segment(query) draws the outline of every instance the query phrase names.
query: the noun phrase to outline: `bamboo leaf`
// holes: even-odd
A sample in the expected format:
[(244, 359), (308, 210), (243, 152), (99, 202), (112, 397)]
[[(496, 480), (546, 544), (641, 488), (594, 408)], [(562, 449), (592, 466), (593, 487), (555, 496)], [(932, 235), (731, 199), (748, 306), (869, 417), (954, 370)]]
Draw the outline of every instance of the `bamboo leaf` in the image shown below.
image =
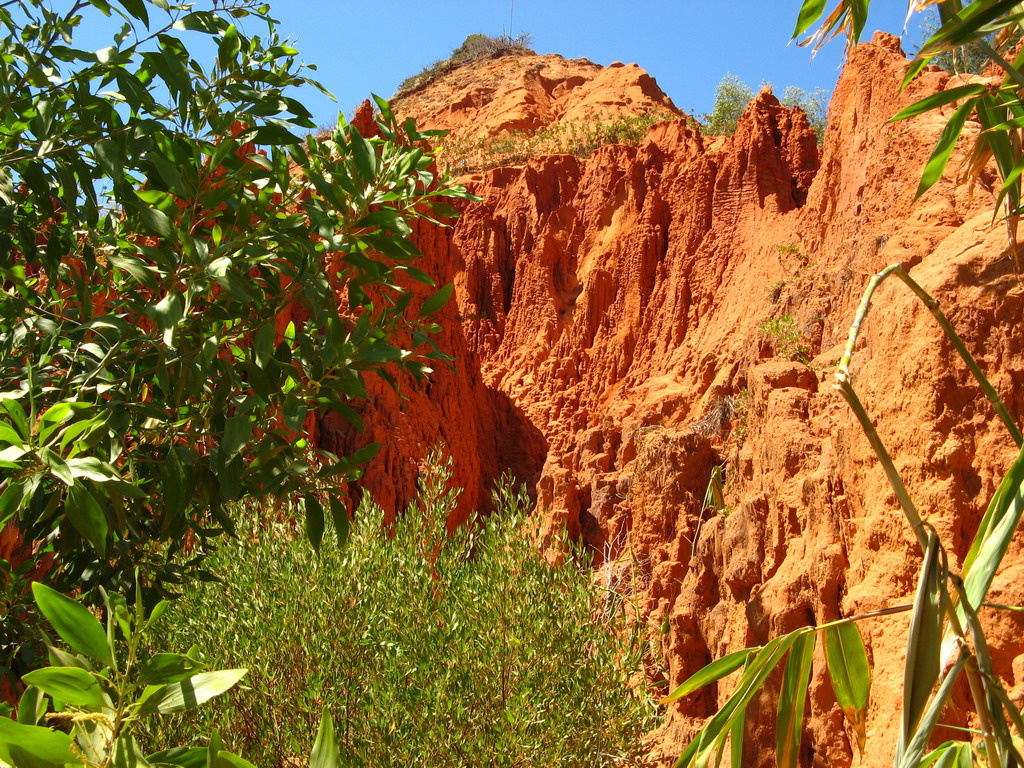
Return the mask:
[(908, 69), (901, 84), (901, 90), (905, 89), (908, 84), (928, 65), (932, 57), (928, 56), (918, 56), (912, 63)]
[(681, 684), (659, 703), (663, 706), (670, 703), (728, 675), (745, 664), (753, 653), (758, 652), (759, 648), (747, 648), (727, 654), (704, 667)]
[(829, 626), (825, 631), (825, 655), (830, 678), (838, 702), (857, 737), (859, 749), (862, 755), (866, 736), (866, 712), (870, 689), (870, 672), (865, 647), (859, 631), (853, 622)]
[(83, 669), (71, 667), (49, 667), (30, 672), (22, 677), (23, 682), (40, 690), (64, 704), (88, 708), (98, 712), (111, 703), (104, 694), (96, 677)]
[(423, 303), (419, 311), (419, 316), (422, 317), (430, 314), (438, 310), (447, 302), (451, 295), (454, 287), (452, 283), (448, 283), (426, 300)]
[(805, 0), (801, 8), (792, 38), (795, 39), (807, 31), (811, 25), (819, 19), (824, 10), (826, 0)]
[(916, 592), (909, 630), (905, 663), (903, 694), (903, 713), (897, 749), (899, 754), (903, 753), (912, 736), (916, 732), (920, 719), (926, 708), (939, 675), (942, 638), (942, 625), (946, 594), (943, 587), (946, 577), (943, 553), (936, 534), (930, 527), (927, 532), (927, 545)]
[(937, 108), (946, 104), (957, 101), (968, 96), (985, 94), (987, 90), (983, 84), (970, 84), (942, 91), (925, 98), (905, 108), (889, 119), (889, 122), (893, 122), (903, 120)]
[(956, 109), (944, 128), (930, 158), (925, 167), (915, 198), (918, 198), (941, 178), (966, 121), (967, 117), (975, 107), (976, 99), (970, 99)]
[(774, 639), (758, 651), (741, 677), (732, 696), (697, 736), (699, 742), (695, 748), (691, 742), (676, 766), (706, 766), (712, 755), (720, 750), (735, 723), (741, 719), (750, 700), (762, 687), (766, 679), (800, 636), (814, 630), (805, 628)]
[(982, 603), (1024, 512), (1024, 450), (1022, 450), (1004, 477), (992, 498), (965, 559), (961, 573), (964, 583), (965, 592), (972, 607), (977, 608)]
[(339, 760), (339, 753), (338, 746), (335, 740), (333, 723), (327, 709), (324, 708), (319, 728), (309, 761), (309, 768), (337, 768)]
[(778, 704), (778, 715), (776, 735), (777, 757), (777, 768), (793, 768), (797, 766), (804, 710), (810, 676), (816, 636), (813, 632), (799, 636), (790, 651), (786, 666)]
[(917, 768), (926, 747), (940, 715), (959, 675), (963, 669), (969, 657), (963, 653), (954, 666), (950, 669), (921, 719), (916, 731), (901, 755), (897, 752), (897, 768)]
[(197, 674), (183, 681), (148, 690), (139, 709), (140, 715), (154, 712), (167, 713), (194, 708), (230, 689), (247, 673), (247, 669), (230, 669)]

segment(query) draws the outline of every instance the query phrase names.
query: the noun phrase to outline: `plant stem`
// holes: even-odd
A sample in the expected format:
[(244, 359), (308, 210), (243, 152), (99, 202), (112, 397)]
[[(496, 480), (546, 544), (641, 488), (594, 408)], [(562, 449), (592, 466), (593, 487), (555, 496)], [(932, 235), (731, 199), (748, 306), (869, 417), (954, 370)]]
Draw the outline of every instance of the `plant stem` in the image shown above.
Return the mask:
[[(870, 280), (850, 330), (847, 346), (836, 373), (837, 387), (854, 412), (880, 462), (923, 551), (928, 547), (924, 522), (917, 510), (891, 458), (854, 390), (850, 380), (849, 367), (862, 324), (869, 310), (874, 291), (889, 275), (896, 274), (922, 300), (936, 318), (985, 392), (986, 396), (996, 409), (1019, 446), (1021, 442), (1020, 432), (997, 394), (938, 306), (938, 302), (920, 287), (899, 264), (894, 264), (881, 271)], [(981, 680), (982, 672), (972, 654), (966, 664), (968, 682), (983, 734), (989, 766), (999, 764), (997, 747), (993, 734), (991, 714)], [(967, 639), (957, 613), (955, 601), (950, 600), (945, 604), (951, 632), (956, 636), (962, 649), (966, 649)]]
[(841, 392), (843, 381), (849, 382), (849, 366), (862, 325), (870, 308), (874, 292), (883, 281), (893, 274), (897, 275), (929, 309), (979, 384), (985, 395), (1007, 428), (1019, 449), (1024, 445), (1024, 438), (1005, 405), (973, 357), (940, 308), (938, 301), (931, 296), (897, 263), (885, 268), (870, 280), (850, 330), (847, 345), (836, 374)]

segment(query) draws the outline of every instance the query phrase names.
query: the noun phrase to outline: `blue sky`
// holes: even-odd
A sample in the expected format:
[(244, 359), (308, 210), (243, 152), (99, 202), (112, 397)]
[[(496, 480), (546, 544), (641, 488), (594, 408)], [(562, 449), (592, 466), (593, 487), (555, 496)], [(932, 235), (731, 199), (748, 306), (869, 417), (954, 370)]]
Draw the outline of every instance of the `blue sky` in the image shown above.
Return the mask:
[[(605, 65), (617, 60), (636, 63), (650, 72), (678, 107), (696, 114), (710, 111), (717, 83), (730, 71), (755, 88), (763, 81), (771, 82), (779, 94), (788, 85), (832, 90), (838, 75), (844, 44), (833, 40), (812, 60), (809, 49), (788, 44), (799, 8), (800, 0), (729, 0), (709, 3), (698, 0), (587, 0), (386, 0), (270, 0), (282, 33), (294, 38), (305, 62), (318, 64), (318, 77), (339, 99), (336, 105), (311, 90), (300, 97), (321, 124), (333, 122), (338, 110), (350, 113), (371, 91), (388, 98), (403, 79), (448, 54), (470, 33), (500, 34), (511, 26), (513, 33), (529, 32), (538, 53), (557, 53), (569, 58), (584, 57)], [(907, 5), (903, 0), (876, 0), (867, 27), (901, 34)], [(904, 48), (913, 48), (920, 39), (917, 22), (912, 20)]]

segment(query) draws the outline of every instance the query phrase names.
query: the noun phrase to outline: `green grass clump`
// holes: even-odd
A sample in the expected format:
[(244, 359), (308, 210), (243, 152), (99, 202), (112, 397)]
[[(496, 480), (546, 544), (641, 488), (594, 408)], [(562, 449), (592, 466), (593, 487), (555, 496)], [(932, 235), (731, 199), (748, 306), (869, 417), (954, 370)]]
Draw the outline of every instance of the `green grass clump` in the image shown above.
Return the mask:
[(214, 557), (213, 568), (224, 581), (187, 594), (172, 611), (160, 649), (198, 644), (216, 667), (247, 667), (251, 670), (239, 690), (225, 696), (214, 706), (173, 722), (154, 742), (183, 743), (192, 734), (219, 731), (228, 746), (260, 767), (284, 766), (308, 752), (323, 706), (332, 713), (344, 766), (596, 766), (634, 764), (643, 732), (654, 725), (650, 706), (627, 684), (636, 670), (624, 668), (631, 654), (619, 619), (601, 616), (584, 555), (572, 547), (562, 565), (550, 565), (540, 556), (524, 523), (529, 498), (506, 483), (495, 492), (496, 511), (472, 531), (465, 525), (449, 537), (444, 522), (456, 504), (457, 492), (449, 489), (450, 463), (437, 460), (423, 476), (418, 500), (388, 529), (379, 507), (363, 505), (343, 551), (327, 540), (317, 555), (294, 529), (298, 523), (256, 524)]
[(441, 159), (451, 173), (462, 173), (525, 163), (530, 157), (555, 154), (568, 154), (578, 157), (587, 157), (604, 144), (621, 144), (637, 146), (654, 124), (679, 118), (670, 112), (651, 112), (646, 114), (621, 118), (612, 121), (584, 120), (558, 124), (534, 131), (518, 131), (496, 136), (470, 137), (448, 141), (443, 144)]

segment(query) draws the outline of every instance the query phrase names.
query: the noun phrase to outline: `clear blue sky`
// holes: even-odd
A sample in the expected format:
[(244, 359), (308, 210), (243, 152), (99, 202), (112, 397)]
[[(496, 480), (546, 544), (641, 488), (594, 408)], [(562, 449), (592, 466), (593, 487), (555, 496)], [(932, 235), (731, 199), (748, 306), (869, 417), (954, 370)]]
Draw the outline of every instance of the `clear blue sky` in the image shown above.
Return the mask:
[[(678, 107), (696, 114), (710, 111), (716, 86), (729, 71), (755, 88), (763, 81), (770, 81), (779, 94), (789, 84), (809, 90), (835, 87), (844, 44), (837, 40), (828, 44), (812, 61), (809, 49), (788, 44), (799, 8), (800, 0), (661, 0), (421, 0), (269, 0), (282, 33), (294, 38), (305, 62), (318, 64), (319, 78), (339, 99), (336, 105), (311, 90), (300, 95), (320, 124), (332, 122), (339, 110), (349, 113), (371, 92), (390, 97), (403, 79), (448, 54), (470, 33), (500, 34), (511, 26), (513, 34), (530, 33), (537, 53), (557, 53), (569, 58), (585, 57), (604, 66), (614, 61), (635, 62), (652, 74)], [(876, 28), (901, 35), (906, 9), (906, 0), (875, 0), (866, 37)], [(917, 22), (912, 20), (904, 48), (912, 49), (920, 39)]]

